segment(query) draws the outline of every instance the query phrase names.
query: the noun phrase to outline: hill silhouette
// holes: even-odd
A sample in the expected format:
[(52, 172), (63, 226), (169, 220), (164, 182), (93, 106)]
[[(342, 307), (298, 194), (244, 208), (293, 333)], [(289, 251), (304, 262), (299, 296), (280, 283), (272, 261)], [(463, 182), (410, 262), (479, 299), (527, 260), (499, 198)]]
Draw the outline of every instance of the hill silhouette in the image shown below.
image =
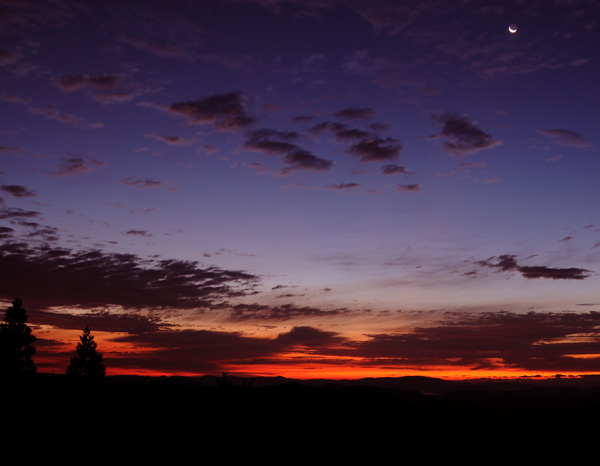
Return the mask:
[(480, 448), (497, 449), (501, 444), (503, 453), (512, 452), (540, 443), (564, 447), (569, 442), (595, 441), (595, 431), (588, 426), (600, 412), (600, 378), (594, 377), (573, 380), (471, 381), (452, 381), (423, 377), (410, 377), (350, 380), (297, 380), (280, 377), (248, 379), (228, 376), (178, 377), (106, 376), (103, 382), (96, 384), (76, 383), (65, 375), (38, 374), (3, 386), (3, 399), (18, 407), (18, 418), (9, 420), (12, 432), (27, 432), (53, 444), (66, 441), (83, 445), (95, 438), (112, 451), (122, 448), (150, 458), (157, 452), (167, 456), (204, 448), (217, 448), (225, 454), (231, 450), (239, 453), (284, 449), (290, 454), (320, 455), (327, 451), (331, 458), (341, 454), (352, 457), (355, 450), (367, 455), (396, 449), (398, 445), (442, 456), (451, 448), (471, 448), (474, 443)]

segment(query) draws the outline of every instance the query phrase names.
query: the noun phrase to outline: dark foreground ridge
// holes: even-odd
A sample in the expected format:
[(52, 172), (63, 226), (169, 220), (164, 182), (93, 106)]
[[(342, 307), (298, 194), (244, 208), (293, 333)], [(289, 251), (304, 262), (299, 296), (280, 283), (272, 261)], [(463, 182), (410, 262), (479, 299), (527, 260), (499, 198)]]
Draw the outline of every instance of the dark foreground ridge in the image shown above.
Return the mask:
[(225, 442), (282, 442), (296, 445), (300, 442), (331, 441), (332, 435), (350, 442), (415, 442), (422, 447), (427, 443), (467, 441), (527, 443), (534, 437), (564, 441), (566, 434), (583, 442), (591, 435), (597, 438), (596, 425), (600, 409), (600, 376), (577, 379), (457, 382), (425, 377), (410, 377), (337, 381), (327, 380), (300, 381), (281, 378), (246, 379), (226, 376), (193, 378), (165, 377), (107, 376), (99, 385), (76, 382), (64, 376), (38, 374), (18, 382), (4, 383), (3, 401), (12, 406), (19, 406), (19, 417), (26, 424), (20, 427), (53, 434), (61, 420), (69, 426), (71, 436), (78, 434), (78, 426), (102, 437), (131, 442), (133, 438), (164, 442)]

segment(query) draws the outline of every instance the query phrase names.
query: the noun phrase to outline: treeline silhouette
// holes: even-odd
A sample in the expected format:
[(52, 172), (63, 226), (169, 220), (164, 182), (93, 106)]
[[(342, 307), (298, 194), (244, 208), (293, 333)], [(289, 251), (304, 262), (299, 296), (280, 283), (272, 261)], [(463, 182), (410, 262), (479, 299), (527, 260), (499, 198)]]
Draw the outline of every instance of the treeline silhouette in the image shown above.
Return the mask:
[[(37, 372), (33, 357), (36, 351), (34, 344), (36, 339), (27, 323), (28, 319), (26, 310), (21, 299), (17, 297), (5, 313), (4, 320), (0, 326), (0, 375), (3, 379), (12, 380), (30, 376)], [(88, 381), (101, 381), (106, 373), (102, 355), (97, 349), (97, 345), (88, 326), (86, 326), (69, 365), (66, 369), (66, 374), (72, 378), (82, 378)]]

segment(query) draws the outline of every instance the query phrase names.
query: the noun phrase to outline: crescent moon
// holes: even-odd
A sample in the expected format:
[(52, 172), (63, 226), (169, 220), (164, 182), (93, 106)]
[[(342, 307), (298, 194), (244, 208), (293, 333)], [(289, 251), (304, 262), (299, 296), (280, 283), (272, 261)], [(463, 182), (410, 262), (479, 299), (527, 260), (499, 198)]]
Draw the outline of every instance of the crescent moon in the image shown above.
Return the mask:
[(517, 25), (515, 24), (511, 24), (508, 29), (510, 33), (514, 34), (515, 33), (517, 32)]

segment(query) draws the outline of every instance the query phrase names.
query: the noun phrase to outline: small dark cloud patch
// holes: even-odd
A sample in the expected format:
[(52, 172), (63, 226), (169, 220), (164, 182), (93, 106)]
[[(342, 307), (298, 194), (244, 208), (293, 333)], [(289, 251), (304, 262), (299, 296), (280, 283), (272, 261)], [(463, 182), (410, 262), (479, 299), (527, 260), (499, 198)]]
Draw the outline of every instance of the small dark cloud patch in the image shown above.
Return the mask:
[(240, 92), (228, 92), (230, 93), (216, 94), (212, 95), (196, 100), (177, 102), (170, 105), (169, 110), (173, 114), (181, 116), (187, 119), (190, 124), (201, 124), (212, 123), (216, 129), (231, 130), (248, 127), (258, 120), (246, 113), (246, 101)]
[(434, 114), (431, 118), (434, 122), (442, 125), (442, 129), (439, 136), (447, 138), (443, 145), (445, 150), (456, 156), (463, 156), (494, 147), (501, 144), (502, 140), (496, 140), (489, 134), (480, 129), (475, 122), (464, 116), (449, 112), (445, 112), (438, 114)]
[(422, 192), (422, 188), (420, 184), (408, 184), (406, 185), (399, 185), (396, 190), (396, 192), (401, 193), (418, 193)]
[(54, 78), (54, 84), (60, 88), (63, 92), (72, 92), (77, 90), (86, 88), (98, 90), (112, 90), (118, 88), (120, 83), (120, 79), (119, 76), (113, 75), (99, 75), (93, 76), (82, 74), (77, 74), (75, 75), (62, 75)]
[(361, 119), (367, 119), (372, 118), (375, 114), (374, 110), (369, 107), (352, 107), (350, 108), (346, 108), (342, 110), (335, 112), (334, 116), (338, 117), (352, 120)]
[(36, 211), (26, 210), (18, 208), (13, 208), (4, 206), (0, 202), (0, 219), (17, 219), (32, 218), (40, 216), (40, 212)]
[(478, 265), (497, 269), (504, 272), (519, 272), (524, 278), (531, 279), (541, 278), (559, 280), (581, 280), (589, 277), (592, 273), (590, 270), (572, 267), (568, 268), (559, 268), (543, 266), (525, 266), (517, 264), (516, 256), (506, 254), (476, 262)]
[(373, 137), (372, 133), (359, 128), (352, 128), (343, 123), (325, 121), (327, 122), (322, 122), (314, 126), (310, 129), (311, 134), (315, 135), (320, 134), (324, 131), (328, 130), (334, 133), (336, 140), (340, 141), (357, 140), (367, 139), (368, 138)]
[(382, 168), (382, 172), (384, 175), (403, 174), (408, 174), (410, 173), (405, 166), (401, 166), (394, 164), (390, 164), (380, 167)]
[(158, 187), (163, 186), (163, 183), (157, 180), (148, 178), (142, 179), (138, 179), (131, 177), (129, 177), (122, 180), (122, 184), (126, 186), (133, 187), (137, 189), (145, 189)]
[(152, 237), (153, 235), (152, 234), (145, 230), (134, 229), (126, 231), (122, 233), (125, 235), (130, 236)]
[(295, 131), (281, 131), (267, 128), (246, 132), (246, 140), (243, 145), (244, 149), (259, 151), (266, 155), (278, 154), (282, 155), (282, 161), (288, 166), (280, 170), (282, 174), (286, 175), (296, 170), (323, 171), (327, 171), (333, 166), (333, 162), (319, 157), (313, 154), (309, 151), (301, 147), (294, 142), (299, 136)]
[(381, 161), (393, 160), (399, 157), (402, 149), (404, 145), (397, 139), (389, 137), (385, 138), (378, 138), (366, 139), (354, 144), (345, 151), (348, 153), (360, 157), (360, 162)]
[(19, 185), (2, 185), (0, 188), (3, 191), (15, 197), (20, 198), (30, 197), (34, 197), (38, 194), (33, 190), (31, 190), (23, 186)]
[(98, 168), (106, 167), (106, 163), (96, 159), (87, 160), (80, 156), (74, 156), (68, 157), (62, 159), (57, 170), (48, 174), (52, 176), (57, 177), (71, 177), (85, 174)]
[(349, 190), (357, 188), (361, 186), (360, 184), (352, 182), (348, 183), (344, 183), (328, 185), (327, 189), (334, 190)]
[(324, 331), (308, 326), (297, 326), (299, 327), (294, 327), (288, 332), (279, 334), (276, 339), (277, 342), (291, 346), (318, 347), (327, 347), (345, 341), (345, 339), (334, 332)]
[(326, 310), (307, 306), (303, 307), (299, 307), (292, 304), (285, 304), (278, 306), (273, 306), (255, 303), (253, 304), (239, 304), (232, 307), (231, 312), (231, 319), (235, 321), (251, 321), (249, 320), (263, 321), (267, 320), (274, 321), (284, 321), (296, 319), (302, 319), (314, 317), (333, 317), (347, 315), (350, 311), (345, 309)]

